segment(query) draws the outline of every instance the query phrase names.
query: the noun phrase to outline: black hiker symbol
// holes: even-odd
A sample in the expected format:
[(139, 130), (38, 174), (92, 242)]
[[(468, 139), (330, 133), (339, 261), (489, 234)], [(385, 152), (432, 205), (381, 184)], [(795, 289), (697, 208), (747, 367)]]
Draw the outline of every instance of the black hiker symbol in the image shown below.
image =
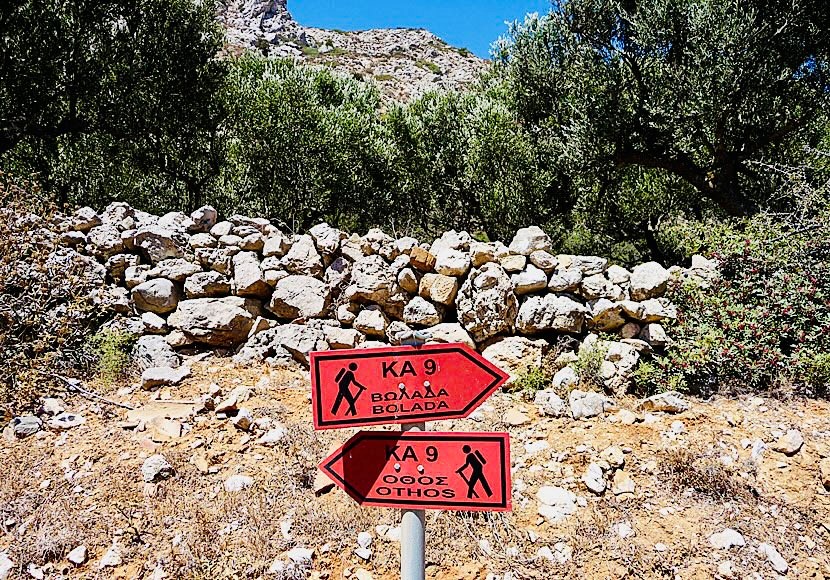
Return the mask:
[[(349, 406), (344, 415), (356, 415), (355, 403), (362, 393), (367, 388), (356, 381), (354, 373), (359, 366), (353, 362), (348, 364), (348, 371), (345, 367), (340, 369), (335, 379), (338, 385), (338, 393), (331, 412), (336, 415), (344, 399), (345, 399)], [(358, 391), (353, 395), (351, 389), (352, 383), (358, 387)]]
[[(483, 473), (483, 467), (486, 461), (482, 454), (477, 450), (473, 453), (469, 445), (463, 445), (462, 450), (466, 455), (466, 461), (464, 465), (456, 471), (462, 478), (468, 486), (467, 499), (480, 497), (475, 489), (476, 484), (480, 483), (482, 488), (488, 497), (492, 496), (492, 492), (486, 479)], [(470, 469), (470, 476), (466, 478), (464, 471), (468, 466)]]

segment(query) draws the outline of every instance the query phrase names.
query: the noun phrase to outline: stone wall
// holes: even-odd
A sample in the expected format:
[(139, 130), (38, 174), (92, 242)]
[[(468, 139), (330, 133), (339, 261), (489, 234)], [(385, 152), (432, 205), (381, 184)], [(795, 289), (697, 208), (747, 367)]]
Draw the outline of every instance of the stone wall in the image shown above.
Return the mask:
[[(362, 237), (321, 224), (302, 234), (287, 234), (265, 219), (235, 215), (220, 221), (214, 208), (204, 207), (189, 215), (177, 212), (158, 217), (134, 209), (122, 203), (113, 203), (100, 213), (84, 207), (61, 223), (63, 244), (104, 264), (112, 298), (121, 316), (116, 324), (143, 335), (135, 352), (141, 367), (178, 366), (177, 348), (231, 348), (238, 363), (265, 361), (273, 365), (307, 364), (307, 354), (313, 350), (363, 348), (420, 340), (467, 343), (513, 374), (540, 363), (553, 344), (567, 347), (557, 360), (557, 383), (577, 380), (569, 364), (576, 361), (576, 349), (605, 347), (601, 373), (607, 388), (618, 394), (627, 389), (629, 375), (642, 357), (665, 348), (671, 340), (661, 323), (676, 316), (676, 309), (664, 295), (671, 279), (690, 275), (706, 279), (715, 275), (715, 264), (696, 256), (691, 269), (668, 268), (651, 261), (628, 270), (595, 256), (552, 255), (550, 238), (536, 226), (520, 229), (508, 245), (475, 241), (467, 232), (450, 231), (428, 244), (409, 237), (396, 239), (375, 228)], [(615, 335), (616, 341), (600, 340), (600, 333)]]

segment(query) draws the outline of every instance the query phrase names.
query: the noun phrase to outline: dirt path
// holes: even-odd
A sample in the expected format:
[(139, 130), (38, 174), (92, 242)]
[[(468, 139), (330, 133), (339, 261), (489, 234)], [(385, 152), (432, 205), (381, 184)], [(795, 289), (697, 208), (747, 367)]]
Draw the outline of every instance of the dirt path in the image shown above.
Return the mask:
[[(6, 467), (0, 490), (0, 549), (16, 566), (10, 577), (33, 577), (24, 570), (32, 563), (34, 576), (84, 578), (397, 578), (399, 546), (395, 539), (398, 511), (359, 507), (338, 489), (315, 496), (316, 463), (354, 431), (312, 431), (307, 376), (266, 369), (235, 368), (222, 358), (193, 363), (193, 375), (180, 386), (152, 393), (112, 388), (113, 396), (141, 408), (128, 419), (126, 412), (73, 397), (65, 401), (67, 408), (86, 417), (86, 424), (61, 433), (45, 431), (26, 439), (0, 441), (0, 460)], [(637, 416), (642, 422), (625, 425), (620, 414), (580, 421), (539, 417), (533, 404), (499, 393), (469, 420), (431, 423), (431, 430), (509, 430), (512, 439), (514, 507), (512, 514), (428, 512), (428, 578), (713, 578), (773, 578), (777, 574), (758, 544), (770, 543), (788, 564), (788, 578), (830, 578), (830, 493), (821, 485), (818, 463), (830, 453), (830, 403), (760, 399), (696, 401), (686, 414)], [(250, 434), (209, 410), (191, 415), (215, 383), (225, 397), (237, 387), (250, 389), (250, 397), (238, 405), (251, 411), (258, 425)], [(575, 493), (573, 514), (556, 523), (540, 515), (539, 489), (547, 485)], [(606, 471), (609, 488), (598, 497), (580, 480), (591, 462), (603, 463), (609, 445), (621, 448), (625, 466)], [(140, 470), (147, 456), (161, 452), (177, 472), (160, 483), (143, 483)], [(790, 428), (800, 429), (806, 443), (791, 457), (771, 449), (776, 440)], [(727, 528), (740, 532), (746, 545), (724, 549), (712, 547), (710, 536)], [(507, 409), (519, 409), (529, 417), (526, 424), (508, 427), (501, 421)], [(238, 492), (226, 491), (226, 481), (235, 474), (251, 477), (253, 485)], [(359, 532), (372, 534), (368, 561), (355, 554)], [(65, 556), (81, 544), (89, 551), (86, 563), (76, 567)], [(263, 433), (284, 428), (284, 434), (268, 445), (258, 442)], [(107, 551), (118, 553), (120, 564), (99, 568)], [(637, 401), (626, 400), (619, 407), (633, 410)], [(633, 485), (633, 492), (613, 493), (618, 488)], [(309, 563), (299, 547), (313, 551)]]

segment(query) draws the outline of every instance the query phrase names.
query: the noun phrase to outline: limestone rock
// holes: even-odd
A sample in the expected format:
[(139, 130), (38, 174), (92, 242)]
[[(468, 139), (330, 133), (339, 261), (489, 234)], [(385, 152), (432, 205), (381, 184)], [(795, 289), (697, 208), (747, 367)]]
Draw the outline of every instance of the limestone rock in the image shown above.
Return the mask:
[(89, 207), (83, 207), (76, 210), (71, 219), (72, 228), (77, 231), (86, 232), (102, 224), (101, 218), (96, 214), (95, 210)]
[(653, 395), (645, 399), (638, 404), (637, 410), (641, 411), (656, 412), (681, 413), (689, 410), (690, 406), (680, 393), (670, 391)]
[(165, 278), (174, 282), (182, 282), (189, 276), (202, 271), (201, 266), (182, 258), (172, 258), (163, 260), (157, 263), (147, 274), (147, 278)]
[(830, 457), (821, 459), (819, 463), (819, 473), (820, 479), (822, 484), (826, 490), (830, 490)]
[(565, 403), (553, 389), (545, 389), (536, 392), (534, 399), (534, 403), (539, 411), (540, 414), (545, 416), (560, 417), (564, 416), (568, 411)]
[(87, 242), (91, 245), (94, 254), (105, 259), (121, 252), (125, 249), (121, 234), (119, 230), (113, 226), (109, 225), (103, 225), (92, 228), (87, 235)]
[(218, 213), (216, 209), (211, 206), (202, 206), (190, 214), (190, 217), (193, 223), (190, 229), (191, 232), (196, 233), (204, 233), (209, 232), (212, 227), (216, 224), (218, 217)]
[(624, 467), (625, 461), (624, 451), (619, 446), (609, 446), (600, 453), (600, 459), (608, 463), (612, 468), (617, 469)]
[(518, 309), (518, 301), (513, 291), (511, 280), (503, 269), (497, 263), (488, 263), (480, 268), (472, 271), (464, 283), (456, 299), (456, 305), (459, 321), (465, 328), (476, 342), (482, 342), (502, 332), (509, 332), (513, 329)]
[(527, 266), (527, 256), (520, 254), (505, 254), (498, 259), (499, 265), (503, 268), (505, 272), (512, 273), (520, 272)]
[(612, 332), (617, 330), (624, 326), (626, 322), (621, 313), (622, 309), (619, 305), (604, 298), (590, 302), (590, 312), (591, 318), (589, 324), (590, 328), (604, 332)]
[(160, 480), (167, 479), (173, 476), (175, 472), (173, 467), (162, 454), (155, 454), (147, 458), (143, 463), (141, 469), (142, 480), (147, 483), (152, 483)]
[(774, 570), (780, 574), (785, 574), (788, 572), (789, 568), (788, 564), (774, 546), (767, 543), (761, 543), (758, 547), (758, 552), (767, 559)]
[(519, 311), (516, 327), (518, 331), (527, 334), (534, 334), (547, 331), (578, 333), (582, 331), (585, 323), (585, 318), (589, 313), (588, 308), (567, 295), (548, 294), (544, 296), (532, 296), (525, 300)]
[(573, 390), (569, 395), (569, 403), (573, 419), (588, 418), (601, 415), (614, 407), (613, 402), (602, 394), (593, 392), (585, 392), (578, 390)]
[(419, 295), (437, 304), (448, 306), (453, 304), (458, 292), (458, 278), (447, 276), (440, 274), (429, 273), (424, 275), (421, 279), (418, 291)]
[(300, 275), (290, 275), (278, 281), (267, 308), (279, 318), (288, 319), (321, 317), (327, 314), (329, 310), (331, 297), (329, 287), (321, 281), (310, 276)]
[(483, 357), (511, 375), (512, 380), (531, 369), (540, 368), (542, 361), (542, 357), (547, 345), (544, 340), (533, 340), (518, 336), (509, 336), (496, 339), (483, 349), (481, 353)]
[(33, 415), (27, 415), (13, 418), (9, 424), (12, 429), (13, 434), (19, 439), (23, 439), (27, 437), (31, 436), (40, 431), (43, 425), (42, 421), (37, 417)]
[(413, 247), (410, 253), (410, 261), (413, 267), (414, 267), (422, 272), (432, 272), (436, 263), (436, 257), (427, 250), (420, 247)]
[(180, 293), (177, 286), (169, 280), (161, 278), (149, 280), (132, 288), (132, 298), (137, 308), (141, 310), (148, 311), (160, 314), (171, 312), (176, 309), (180, 299)]
[(176, 368), (181, 364), (178, 356), (173, 350), (163, 337), (155, 335), (140, 336), (133, 348), (132, 355), (133, 360), (138, 370), (143, 372), (145, 369), (153, 367), (167, 367)]
[(81, 566), (86, 562), (88, 555), (87, 549), (85, 545), (80, 545), (70, 551), (67, 555), (67, 560), (76, 566)]
[(552, 274), (548, 283), (548, 289), (553, 292), (569, 292), (576, 291), (580, 286), (583, 279), (582, 271), (574, 269), (568, 269), (556, 272)]
[(412, 268), (404, 268), (398, 273), (397, 282), (405, 291), (411, 294), (415, 294), (418, 292), (419, 282), (417, 276)]
[(308, 354), (313, 351), (329, 350), (329, 345), (322, 330), (305, 325), (293, 324), (285, 324), (263, 331), (251, 337), (234, 357), (234, 362), (245, 363), (266, 361), (278, 354), (280, 350), (288, 354), (294, 360), (306, 366), (309, 362)]
[(437, 273), (447, 276), (462, 277), (466, 275), (470, 268), (470, 259), (468, 254), (459, 250), (447, 248), (437, 253), (434, 268)]
[(266, 297), (271, 292), (271, 288), (266, 282), (256, 253), (252, 252), (240, 252), (233, 257), (234, 279), (235, 295), (246, 297), (259, 298)]
[(551, 238), (540, 228), (536, 226), (525, 227), (518, 230), (510, 244), (509, 249), (511, 253), (529, 256), (535, 251), (541, 250), (546, 251), (551, 248)]
[(641, 301), (650, 298), (659, 297), (665, 292), (669, 278), (668, 271), (656, 262), (650, 262), (636, 266), (631, 272), (629, 289), (632, 300), (636, 300)]
[(184, 287), (185, 294), (188, 299), (226, 296), (230, 294), (232, 289), (231, 280), (226, 276), (216, 271), (210, 271), (208, 272), (198, 272), (190, 276), (185, 280)]
[(536, 494), (536, 498), (540, 504), (538, 511), (547, 521), (553, 524), (561, 523), (569, 516), (575, 513), (577, 509), (577, 499), (576, 495), (566, 489), (555, 486), (546, 485), (541, 487)]
[(796, 429), (790, 429), (770, 447), (775, 451), (790, 456), (795, 455), (800, 450), (804, 443), (803, 437), (800, 431)]
[(341, 241), (347, 237), (346, 233), (330, 226), (326, 223), (322, 223), (310, 228), (309, 233), (313, 238), (319, 252), (324, 256), (330, 256), (339, 250)]
[(142, 388), (146, 390), (150, 390), (156, 387), (178, 385), (181, 381), (190, 376), (191, 372), (190, 368), (184, 366), (180, 366), (176, 368), (164, 367), (151, 367), (144, 370), (141, 376)]
[(360, 332), (354, 329), (349, 329), (332, 326), (324, 326), (322, 329), (326, 341), (332, 349), (349, 349), (356, 348), (359, 344), (365, 340), (365, 336)]
[(551, 382), (554, 389), (556, 389), (560, 392), (568, 391), (578, 386), (579, 382), (579, 376), (573, 368), (569, 366), (565, 366), (554, 374)]
[(168, 325), (181, 331), (193, 341), (213, 346), (231, 346), (246, 340), (255, 320), (261, 313), (261, 304), (255, 300), (234, 296), (220, 298), (203, 298), (187, 300), (180, 302), (177, 309), (167, 318)]
[(475, 343), (465, 329), (459, 323), (442, 323), (428, 328), (431, 336), (430, 343), (458, 343), (465, 344), (474, 350), (476, 347)]
[(374, 254), (358, 259), (353, 265), (350, 285), (346, 290), (346, 296), (351, 300), (383, 304), (388, 301), (397, 286), (397, 275), (381, 256)]
[(433, 326), (441, 322), (442, 317), (435, 305), (419, 296), (417, 296), (408, 303), (403, 312), (403, 316), (405, 324), (424, 327), (429, 326)]
[(658, 323), (648, 323), (642, 327), (642, 329), (639, 335), (639, 339), (644, 341), (657, 348), (661, 348), (667, 346), (670, 342), (670, 341), (662, 325)]
[(607, 268), (608, 260), (604, 258), (593, 256), (559, 255), (555, 257), (557, 258), (560, 268), (565, 270), (570, 269), (574, 269), (578, 270), (585, 276), (590, 276), (604, 272)]
[(305, 275), (317, 277), (323, 273), (323, 263), (321, 257), (318, 253), (313, 238), (309, 235), (301, 235), (296, 237), (290, 249), (282, 259), (282, 263), (285, 269), (292, 274)]
[(353, 323), (353, 327), (363, 333), (369, 336), (382, 338), (385, 337), (386, 329), (389, 323), (389, 320), (381, 308), (375, 305), (371, 305), (361, 310)]
[(582, 480), (588, 490), (595, 494), (600, 495), (605, 491), (607, 485), (602, 468), (596, 463), (590, 463), (582, 477)]
[(186, 258), (187, 235), (154, 225), (139, 228), (133, 238), (133, 246), (142, 252), (153, 265), (163, 260), (171, 258)]
[(746, 545), (743, 535), (731, 528), (726, 528), (722, 531), (713, 534), (709, 537), (709, 541), (712, 546), (719, 549), (728, 549), (734, 547), (742, 547)]
[(254, 481), (252, 477), (242, 474), (236, 474), (227, 478), (224, 483), (224, 488), (227, 493), (237, 493), (253, 486), (254, 485)]
[(266, 238), (263, 246), (262, 253), (264, 257), (271, 257), (282, 258), (290, 250), (291, 244), (288, 238), (280, 232), (276, 232)]
[(531, 264), (549, 274), (556, 269), (558, 262), (555, 256), (544, 250), (536, 250), (530, 254), (529, 259)]
[(511, 280), (513, 285), (514, 291), (517, 295), (522, 295), (543, 290), (547, 287), (548, 280), (544, 271), (529, 263), (523, 271), (512, 275)]
[(625, 494), (633, 494), (636, 489), (636, 485), (634, 481), (628, 473), (619, 469), (614, 474), (612, 481), (612, 493), (617, 496)]

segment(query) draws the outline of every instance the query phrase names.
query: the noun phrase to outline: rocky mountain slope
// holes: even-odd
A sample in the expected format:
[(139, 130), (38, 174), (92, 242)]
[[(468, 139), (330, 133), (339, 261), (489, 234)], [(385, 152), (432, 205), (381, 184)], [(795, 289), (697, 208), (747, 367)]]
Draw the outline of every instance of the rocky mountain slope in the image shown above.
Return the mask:
[(225, 25), (231, 50), (252, 49), (273, 56), (297, 59), (310, 64), (325, 65), (352, 74), (358, 78), (375, 81), (386, 96), (399, 100), (407, 100), (431, 89), (454, 89), (471, 83), (486, 66), (486, 62), (465, 50), (452, 47), (430, 32), (420, 29), (377, 29), (358, 31), (329, 30), (303, 26), (294, 20), (287, 8), (287, 0), (224, 0), (219, 7), (219, 20)]

